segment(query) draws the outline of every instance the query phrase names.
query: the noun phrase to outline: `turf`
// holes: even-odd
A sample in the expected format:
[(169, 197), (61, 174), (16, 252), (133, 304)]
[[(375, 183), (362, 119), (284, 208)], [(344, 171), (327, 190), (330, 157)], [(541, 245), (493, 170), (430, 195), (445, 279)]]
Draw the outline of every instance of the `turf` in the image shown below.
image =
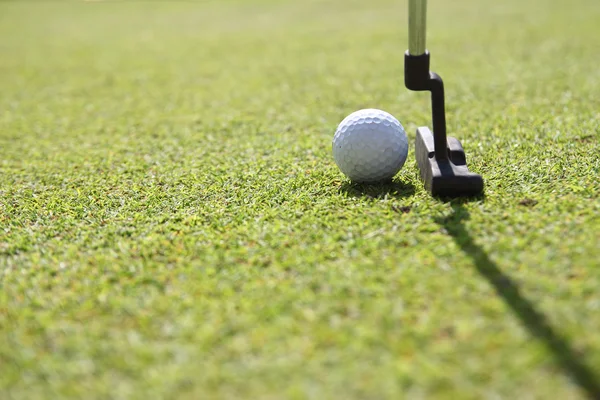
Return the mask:
[(412, 146), (407, 163), (391, 185), (351, 185), (338, 170), (331, 155), (331, 140), (337, 123), (353, 110), (370, 107), (386, 109), (402, 121), (412, 142), (416, 126), (430, 124), (428, 95), (406, 91), (402, 81), (403, 53), (407, 43), (406, 2), (389, 0), (265, 1), (184, 2), (0, 2), (0, 399), (102, 398), (317, 398), (509, 398), (532, 399), (600, 397), (600, 183), (600, 123), (598, 63), (600, 4), (597, 0), (560, 1), (552, 0), (486, 2), (463, 0), (430, 2), (429, 39), (433, 67), (446, 81), (449, 132), (463, 141), (471, 169), (486, 177), (485, 197), (450, 201), (431, 198), (419, 182)]

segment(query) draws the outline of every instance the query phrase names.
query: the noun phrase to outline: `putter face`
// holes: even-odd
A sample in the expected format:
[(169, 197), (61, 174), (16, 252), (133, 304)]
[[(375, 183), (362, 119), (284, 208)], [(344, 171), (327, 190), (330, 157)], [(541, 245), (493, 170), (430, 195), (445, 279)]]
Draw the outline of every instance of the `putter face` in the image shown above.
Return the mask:
[(433, 196), (444, 197), (469, 196), (474, 196), (480, 194), (483, 190), (483, 180), (481, 176), (470, 172), (467, 167), (465, 154), (461, 144), (456, 138), (448, 137), (448, 157), (444, 159), (439, 160), (435, 158), (434, 138), (433, 133), (426, 127), (418, 127), (416, 134), (415, 151), (420, 174), (426, 189), (431, 192)]

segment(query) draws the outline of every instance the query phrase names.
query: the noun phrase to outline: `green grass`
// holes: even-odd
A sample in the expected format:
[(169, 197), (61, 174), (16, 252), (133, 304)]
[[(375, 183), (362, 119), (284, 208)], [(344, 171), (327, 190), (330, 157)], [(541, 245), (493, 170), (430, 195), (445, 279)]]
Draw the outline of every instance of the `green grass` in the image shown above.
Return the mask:
[[(598, 0), (552, 0), (485, 2), (472, 0), (430, 1), (429, 36), (433, 67), (446, 81), (449, 131), (464, 143), (471, 169), (486, 177), (486, 198), (447, 202), (430, 198), (419, 181), (412, 146), (416, 126), (430, 124), (428, 95), (409, 92), (403, 85), (403, 52), (406, 47), (406, 2), (389, 0), (273, 1), (188, 2), (1, 2), (0, 10), (0, 399), (110, 398), (314, 398), (463, 398), (572, 399), (597, 396), (600, 364), (600, 144)], [(332, 161), (331, 141), (337, 123), (351, 112), (368, 106), (388, 110), (403, 122), (411, 140), (409, 160), (390, 186), (359, 186), (348, 183)]]

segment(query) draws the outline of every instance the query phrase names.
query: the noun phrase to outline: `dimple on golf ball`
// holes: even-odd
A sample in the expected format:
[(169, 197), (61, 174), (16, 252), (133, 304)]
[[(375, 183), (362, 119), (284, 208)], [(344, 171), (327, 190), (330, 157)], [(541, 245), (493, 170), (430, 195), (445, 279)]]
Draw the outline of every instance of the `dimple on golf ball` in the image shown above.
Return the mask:
[(333, 139), (332, 148), (335, 162), (344, 174), (353, 181), (358, 182), (370, 183), (388, 181), (401, 169), (406, 160), (408, 152), (408, 141), (406, 133), (400, 122), (390, 114), (384, 111), (375, 109), (364, 109), (355, 112), (346, 117), (338, 126)]

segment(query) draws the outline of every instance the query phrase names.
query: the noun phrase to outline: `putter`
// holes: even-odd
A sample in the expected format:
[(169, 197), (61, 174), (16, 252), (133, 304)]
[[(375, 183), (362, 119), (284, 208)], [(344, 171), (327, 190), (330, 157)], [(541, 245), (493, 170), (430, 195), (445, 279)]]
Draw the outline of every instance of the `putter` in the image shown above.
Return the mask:
[(416, 133), (415, 151), (421, 178), (425, 187), (433, 196), (444, 197), (474, 196), (483, 193), (483, 180), (481, 176), (468, 170), (465, 153), (460, 141), (453, 137), (446, 137), (445, 104), (443, 82), (440, 76), (430, 70), (430, 54), (426, 48), (426, 24), (427, 0), (409, 0), (409, 48), (405, 55), (404, 75), (406, 88), (415, 91), (431, 91), (431, 97), (433, 134), (427, 127), (418, 127)]

